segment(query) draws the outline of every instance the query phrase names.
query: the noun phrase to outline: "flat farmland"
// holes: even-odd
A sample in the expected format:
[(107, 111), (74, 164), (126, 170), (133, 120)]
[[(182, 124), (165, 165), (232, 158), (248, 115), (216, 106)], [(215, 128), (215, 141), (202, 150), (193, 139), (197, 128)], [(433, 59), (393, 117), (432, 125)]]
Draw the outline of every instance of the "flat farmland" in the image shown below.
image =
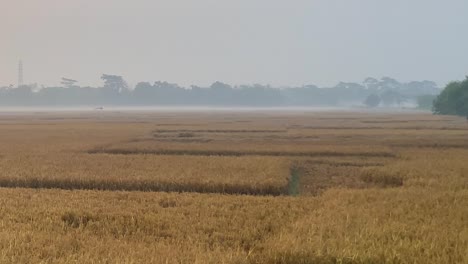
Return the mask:
[(468, 263), (468, 123), (462, 118), (415, 113), (311, 112), (288, 111), (216, 112), (73, 111), (67, 112), (5, 112), (0, 117), (0, 263), (35, 263), (286, 263)]

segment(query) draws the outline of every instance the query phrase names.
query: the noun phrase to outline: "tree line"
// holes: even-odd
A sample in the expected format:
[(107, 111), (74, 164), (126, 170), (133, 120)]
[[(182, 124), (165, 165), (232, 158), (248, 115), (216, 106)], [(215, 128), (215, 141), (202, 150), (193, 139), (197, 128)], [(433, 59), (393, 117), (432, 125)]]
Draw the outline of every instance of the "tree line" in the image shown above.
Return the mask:
[[(20, 87), (6, 87), (0, 88), (0, 106), (98, 106), (105, 105), (128, 106), (239, 106), (262, 107), (285, 106), (353, 106), (366, 105), (370, 107), (382, 106), (387, 107), (400, 107), (406, 104), (416, 104), (420, 96), (436, 96), (441, 91), (433, 81), (416, 81), (405, 83), (386, 77), (380, 79), (368, 78), (361, 83), (341, 82), (333, 87), (324, 87), (320, 88), (314, 85), (306, 85), (298, 87), (274, 87), (259, 84), (232, 86), (218, 81), (207, 87), (192, 86), (188, 87), (182, 87), (176, 84), (158, 81), (154, 83), (140, 82), (134, 87), (129, 87), (122, 76), (104, 74), (101, 78), (103, 82), (102, 87), (80, 87), (77, 80), (63, 78), (60, 87), (45, 87), (39, 88), (34, 85), (24, 85)], [(368, 97), (373, 97), (377, 102), (370, 102)]]
[(435, 114), (454, 115), (464, 116), (468, 118), (468, 75), (465, 80), (461, 81), (452, 82), (448, 84), (442, 92), (436, 98), (433, 102), (433, 111)]

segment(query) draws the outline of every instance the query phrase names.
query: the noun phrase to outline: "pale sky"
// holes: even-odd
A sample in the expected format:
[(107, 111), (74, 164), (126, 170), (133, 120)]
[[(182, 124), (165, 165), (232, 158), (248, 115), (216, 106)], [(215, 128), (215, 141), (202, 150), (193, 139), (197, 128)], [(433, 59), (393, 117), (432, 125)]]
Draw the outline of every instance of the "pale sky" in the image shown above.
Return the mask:
[(360, 81), (369, 76), (377, 77), (390, 76), (404, 81), (429, 79), (443, 85), (452, 80), (463, 79), (468, 73), (468, 0), (309, 0), (124, 0), (0, 0), (0, 85), (17, 84), (17, 61), (24, 60), (24, 82), (56, 86), (62, 77), (77, 79), (82, 86), (101, 84), (100, 76), (104, 73), (122, 75), (131, 85), (141, 81), (167, 81), (186, 86), (193, 84), (203, 86), (208, 85), (217, 80), (231, 84), (248, 84), (257, 83), (284, 86), (311, 84), (330, 86), (340, 81)]

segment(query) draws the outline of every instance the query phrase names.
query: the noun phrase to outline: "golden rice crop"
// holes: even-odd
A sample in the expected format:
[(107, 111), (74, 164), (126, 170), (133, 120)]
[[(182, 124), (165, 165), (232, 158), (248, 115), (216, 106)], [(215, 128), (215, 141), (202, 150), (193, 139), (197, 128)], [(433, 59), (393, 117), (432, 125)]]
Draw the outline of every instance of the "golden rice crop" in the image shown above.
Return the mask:
[(280, 199), (254, 196), (231, 196), (221, 195), (152, 193), (108, 191), (72, 191), (56, 190), (8, 189), (0, 188), (0, 263), (91, 263), (95, 262), (116, 263), (140, 263), (144, 262), (163, 263), (217, 263), (248, 260), (249, 256), (258, 250), (262, 250), (261, 245), (267, 238), (276, 233), (285, 226), (292, 224), (306, 212), (313, 210), (315, 203), (310, 199), (306, 202), (291, 198), (284, 197)]
[[(278, 112), (235, 113), (225, 112), (218, 114), (204, 112), (182, 113), (120, 112), (87, 113), (70, 112), (66, 113), (13, 113), (0, 116), (0, 185), (13, 188), (0, 188), (0, 263), (268, 263), (468, 263), (468, 125), (463, 118), (430, 115), (423, 113), (400, 114)], [(284, 194), (278, 197), (262, 196), (265, 194)], [(298, 172), (299, 177), (291, 177), (291, 171)], [(225, 195), (229, 193), (254, 195)], [(298, 193), (296, 197), (286, 196)]]
[(92, 155), (84, 153), (55, 155), (49, 153), (42, 155), (21, 155), (0, 159), (0, 186), (7, 187), (80, 189), (160, 191), (224, 193), (276, 195), (287, 194), (287, 187), (290, 163), (287, 159), (282, 158), (248, 157), (208, 157), (149, 155), (118, 155), (100, 154)]

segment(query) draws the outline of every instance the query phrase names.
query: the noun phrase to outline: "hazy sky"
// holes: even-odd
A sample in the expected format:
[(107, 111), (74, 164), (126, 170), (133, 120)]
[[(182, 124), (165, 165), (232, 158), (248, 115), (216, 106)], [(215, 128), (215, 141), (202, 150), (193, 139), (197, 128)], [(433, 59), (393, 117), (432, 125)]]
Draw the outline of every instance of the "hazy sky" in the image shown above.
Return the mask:
[(391, 76), (403, 81), (430, 79), (442, 85), (451, 80), (464, 78), (468, 73), (468, 0), (460, 0), (229, 0), (0, 0), (0, 85), (17, 84), (17, 62), (21, 57), (24, 62), (25, 82), (52, 85), (58, 84), (62, 76), (79, 80), (81, 85), (101, 85), (100, 75), (104, 73), (123, 75), (129, 82), (165, 80), (183, 85), (207, 85), (217, 80), (233, 84), (257, 83), (279, 85), (317, 84), (322, 86), (333, 85), (339, 81), (359, 81), (369, 76)]

